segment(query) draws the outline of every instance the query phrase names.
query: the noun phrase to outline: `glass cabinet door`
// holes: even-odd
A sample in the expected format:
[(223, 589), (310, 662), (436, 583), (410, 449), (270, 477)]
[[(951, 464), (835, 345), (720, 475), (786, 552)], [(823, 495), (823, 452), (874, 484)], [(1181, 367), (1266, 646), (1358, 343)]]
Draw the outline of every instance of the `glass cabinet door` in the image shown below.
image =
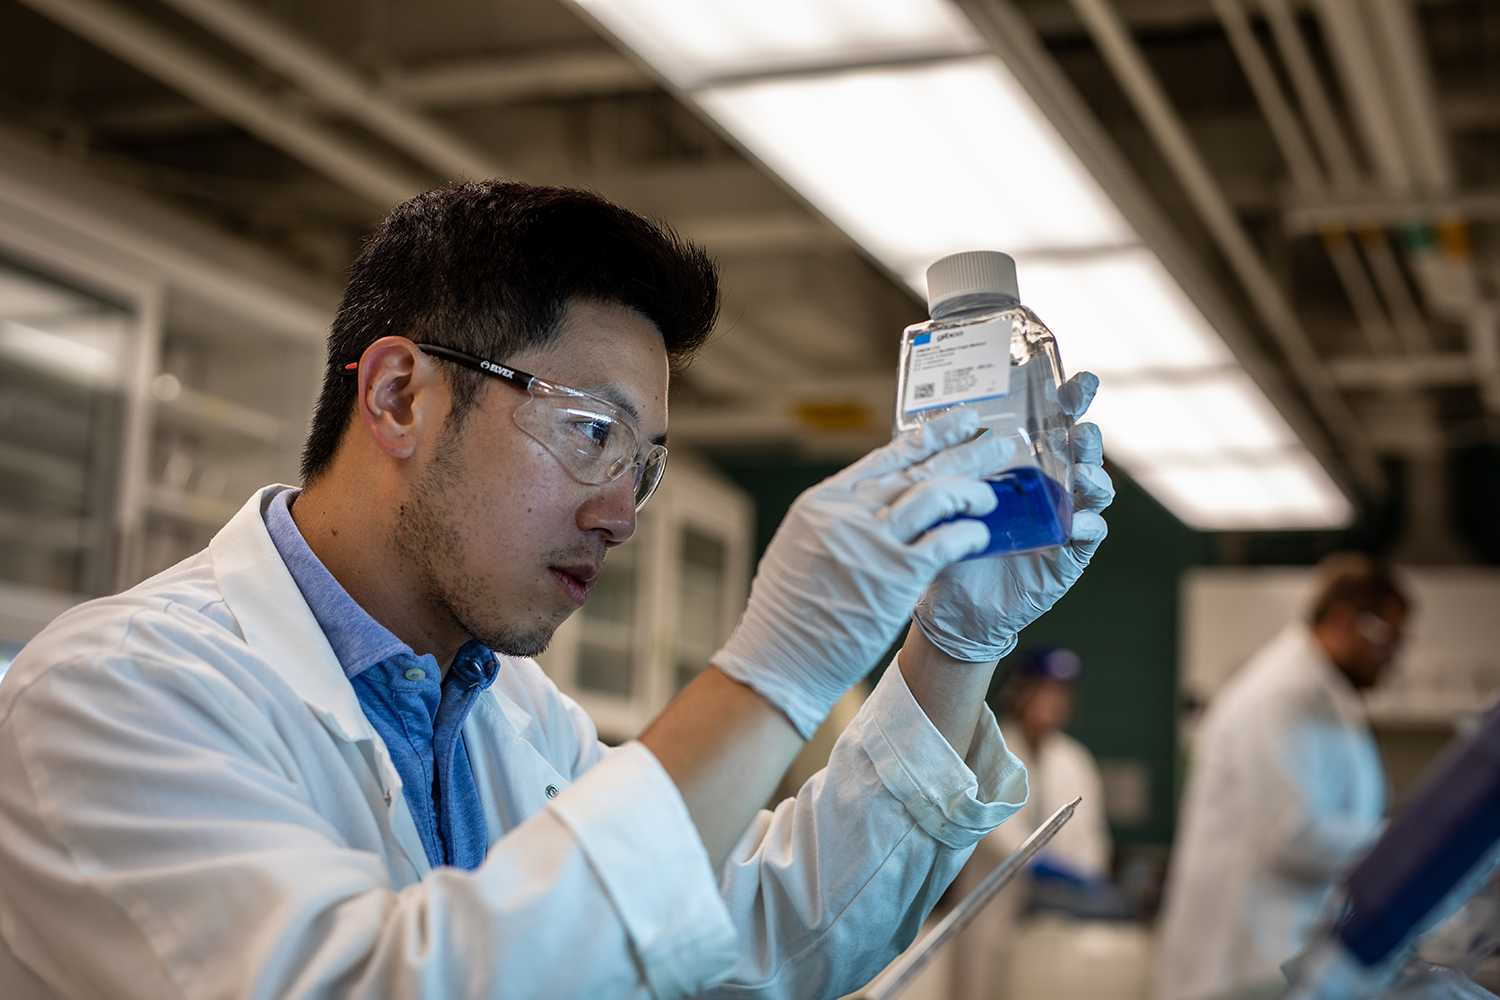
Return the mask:
[(257, 488), (274, 482), (297, 483), (297, 460), (320, 363), (312, 347), (281, 339), (179, 300), (169, 309), (161, 346), (159, 371), (149, 384), (153, 416), (148, 461), (140, 576), (149, 576), (202, 549)]
[(21, 268), (0, 261), (0, 580), (76, 594), (100, 594), (110, 589), (114, 542), (111, 518), (117, 483), (118, 439), (123, 406), (119, 372), (133, 321), (128, 311)]
[(677, 650), (673, 694), (679, 691), (701, 672), (727, 636), (724, 623), (726, 598), (729, 582), (726, 576), (729, 560), (729, 539), (696, 526), (688, 525), (681, 529), (679, 535), (679, 565)]
[(580, 691), (628, 699), (633, 694), (634, 642), (635, 638), (636, 578), (639, 564), (637, 548), (627, 543), (610, 552), (580, 614), (582, 626), (577, 649), (576, 683)]

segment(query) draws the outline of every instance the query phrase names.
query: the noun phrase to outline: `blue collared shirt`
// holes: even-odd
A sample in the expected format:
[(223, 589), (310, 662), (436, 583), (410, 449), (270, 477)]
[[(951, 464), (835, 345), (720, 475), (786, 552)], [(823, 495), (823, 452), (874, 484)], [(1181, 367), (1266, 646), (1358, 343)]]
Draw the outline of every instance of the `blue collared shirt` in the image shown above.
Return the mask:
[(267, 530), (351, 683), (366, 716), (382, 739), (403, 782), (403, 789), (430, 864), (474, 869), (484, 860), (488, 843), (486, 823), (462, 734), (462, 725), (479, 694), (494, 681), (499, 662), (491, 651), (475, 640), (461, 647), (445, 677), (431, 654), (420, 656), (362, 609), (315, 556), (288, 511), (299, 490), (287, 489), (274, 497), (264, 514)]

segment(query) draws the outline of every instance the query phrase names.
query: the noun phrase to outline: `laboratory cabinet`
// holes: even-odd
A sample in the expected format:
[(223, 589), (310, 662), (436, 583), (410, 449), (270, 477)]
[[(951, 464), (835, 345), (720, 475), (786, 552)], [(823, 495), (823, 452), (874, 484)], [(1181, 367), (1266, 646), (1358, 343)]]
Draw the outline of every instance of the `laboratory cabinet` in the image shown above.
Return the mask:
[(24, 641), (60, 611), (82, 599), (128, 587), (200, 550), (257, 487), (274, 481), (296, 482), (300, 449), (321, 375), (323, 340), (339, 291), (315, 282), (264, 254), (136, 193), (119, 188), (0, 135), (0, 671)]
[(285, 338), (166, 289), (159, 299), (163, 307), (145, 315), (133, 304), (89, 290), (89, 275), (20, 263), (17, 248), (0, 249), (0, 581), (82, 598), (126, 587), (199, 551), (256, 488), (271, 481), (295, 482), (300, 448), (320, 372), (321, 356), (311, 343)]

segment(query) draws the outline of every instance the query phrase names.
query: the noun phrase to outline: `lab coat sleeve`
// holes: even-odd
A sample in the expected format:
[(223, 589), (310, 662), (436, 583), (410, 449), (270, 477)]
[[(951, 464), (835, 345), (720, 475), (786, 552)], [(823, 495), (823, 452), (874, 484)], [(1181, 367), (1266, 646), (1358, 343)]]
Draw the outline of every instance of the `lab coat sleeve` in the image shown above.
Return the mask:
[(1279, 812), (1272, 826), (1275, 843), (1271, 845), (1270, 860), (1275, 869), (1288, 878), (1313, 883), (1326, 882), (1341, 875), (1373, 842), (1379, 831), (1378, 824), (1348, 808), (1350, 742), (1355, 739), (1346, 725), (1302, 711), (1292, 711), (1276, 734), (1275, 744), (1265, 748), (1266, 759), (1275, 759), (1284, 794), (1272, 796), (1266, 807)]
[(320, 734), (290, 706), (231, 682), (232, 664), (197, 667), (115, 655), (56, 663), (8, 690), (0, 723), (0, 929), (10, 950), (60, 996), (117, 1000), (288, 1000), (305, 997), (424, 998), (684, 996), (726, 976), (737, 955), (736, 939), (706, 855), (674, 786), (649, 752), (635, 743), (610, 754), (542, 810), (507, 833), (473, 873), (442, 867), (397, 892), (378, 853), (352, 848), (312, 802), (302, 771)]
[(741, 956), (732, 980), (711, 991), (714, 997), (800, 998), (835, 997), (862, 986), (913, 940), (925, 917), (968, 858), (975, 843), (1021, 807), (1027, 795), (1025, 768), (1006, 748), (993, 716), (984, 709), (967, 760), (960, 759), (915, 701), (897, 666), (893, 664), (833, 749), (828, 766), (773, 811), (761, 811), (723, 869), (720, 887), (742, 937)]

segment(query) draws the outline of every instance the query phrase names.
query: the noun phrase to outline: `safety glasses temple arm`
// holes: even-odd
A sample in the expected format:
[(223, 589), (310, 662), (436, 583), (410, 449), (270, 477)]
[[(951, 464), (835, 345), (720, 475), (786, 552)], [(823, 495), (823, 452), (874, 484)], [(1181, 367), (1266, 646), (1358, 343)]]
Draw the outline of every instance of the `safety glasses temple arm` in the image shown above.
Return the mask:
[[(542, 382), (534, 375), (492, 362), (486, 359), (457, 350), (433, 344), (417, 344), (418, 348), (426, 354), (442, 358), (472, 369), (488, 374), (506, 381), (522, 391), (528, 391), (533, 384)], [(353, 362), (343, 366), (343, 372), (350, 375), (357, 374), (359, 363)]]

